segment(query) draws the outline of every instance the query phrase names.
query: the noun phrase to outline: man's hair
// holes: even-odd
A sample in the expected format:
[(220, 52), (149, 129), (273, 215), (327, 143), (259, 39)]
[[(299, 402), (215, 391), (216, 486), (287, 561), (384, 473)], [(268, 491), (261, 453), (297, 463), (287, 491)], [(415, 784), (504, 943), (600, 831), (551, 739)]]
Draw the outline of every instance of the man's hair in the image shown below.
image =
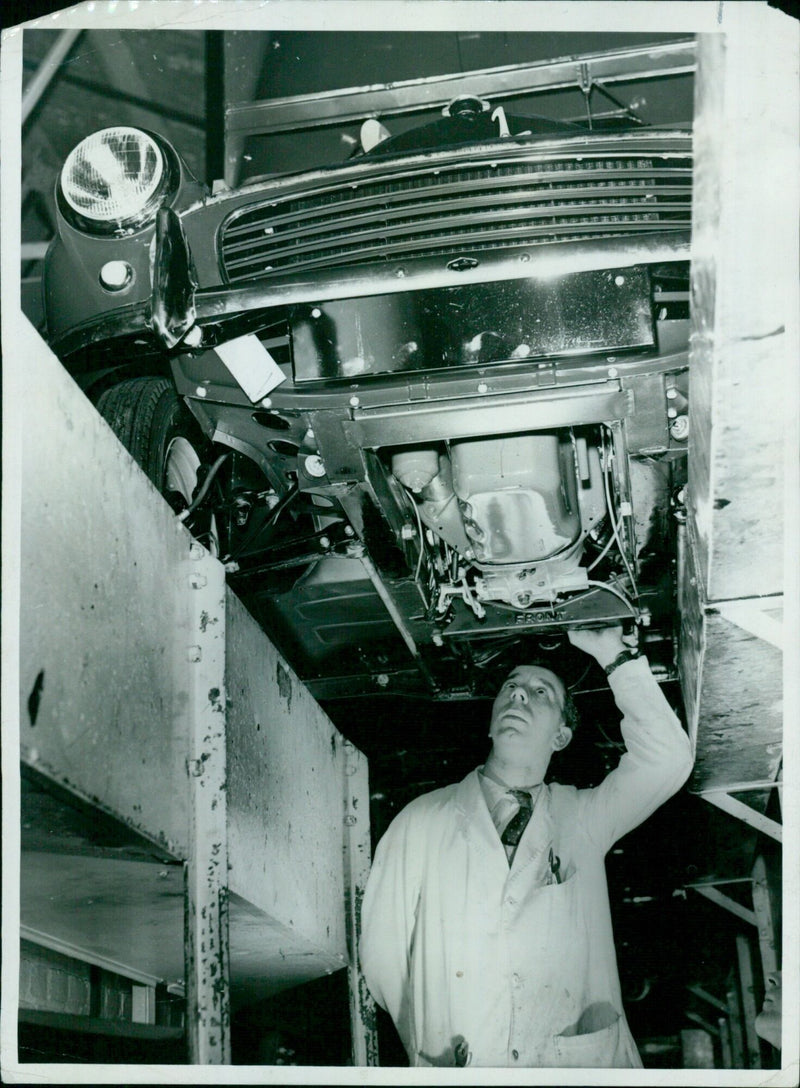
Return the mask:
[(565, 688), (565, 696), (563, 709), (564, 723), (574, 733), (580, 724), (580, 716), (576, 704), (570, 691)]

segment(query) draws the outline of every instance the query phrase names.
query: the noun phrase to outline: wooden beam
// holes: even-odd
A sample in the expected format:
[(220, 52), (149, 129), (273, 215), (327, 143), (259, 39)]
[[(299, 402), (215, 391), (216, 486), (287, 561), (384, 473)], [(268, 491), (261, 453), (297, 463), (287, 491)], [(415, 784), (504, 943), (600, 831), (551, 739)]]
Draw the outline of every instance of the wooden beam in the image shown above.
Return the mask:
[(700, 1014), (692, 1010), (686, 1012), (687, 1018), (701, 1026), (703, 1030), (712, 1035), (718, 1037), (720, 1036), (719, 1028), (709, 1022)]
[(722, 1067), (726, 1069), (733, 1068), (733, 1060), (730, 1027), (728, 1021), (725, 1017), (719, 1017), (718, 1022), (721, 1045), (722, 1061)]
[(761, 1068), (761, 1055), (759, 1039), (755, 1029), (755, 1022), (757, 1011), (754, 983), (751, 947), (749, 938), (743, 934), (737, 934), (736, 939), (738, 970), (747, 1067), (753, 1069)]
[(756, 926), (757, 922), (756, 914), (710, 885), (695, 887), (694, 891), (732, 913), (742, 920)]
[(58, 36), (55, 43), (39, 65), (36, 73), (27, 86), (22, 98), (22, 124), (24, 125), (60, 68), (82, 31), (78, 29), (63, 30)]
[(784, 630), (783, 623), (766, 612), (766, 608), (773, 608), (777, 605), (782, 608), (782, 597), (771, 596), (767, 598), (749, 598), (732, 601), (716, 602), (715, 607), (722, 616), (748, 632), (782, 650), (784, 643)]
[(779, 969), (779, 961), (776, 940), (775, 912), (773, 908), (772, 893), (769, 884), (766, 863), (762, 854), (755, 859), (753, 870), (753, 904), (758, 934), (765, 988), (769, 977)]
[(727, 991), (728, 1019), (731, 1042), (733, 1068), (745, 1068), (744, 1036), (737, 987), (733, 986)]
[(699, 793), (706, 801), (778, 841), (782, 842), (782, 827), (772, 819), (756, 811), (730, 795), (726, 790), (711, 790)]
[(691, 993), (705, 1001), (711, 1005), (719, 1011), (727, 1013), (728, 1007), (726, 1002), (718, 998), (714, 995), (710, 993), (698, 984), (691, 984), (686, 987)]

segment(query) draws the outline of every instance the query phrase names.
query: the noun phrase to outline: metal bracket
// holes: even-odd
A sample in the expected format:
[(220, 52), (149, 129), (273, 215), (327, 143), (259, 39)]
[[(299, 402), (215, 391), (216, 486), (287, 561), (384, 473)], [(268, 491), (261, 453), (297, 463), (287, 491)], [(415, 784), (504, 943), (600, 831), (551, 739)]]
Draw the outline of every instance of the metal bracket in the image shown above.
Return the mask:
[(194, 541), (190, 548), (189, 564), (191, 637), (200, 653), (188, 663), (188, 684), (190, 704), (190, 725), (187, 780), (190, 802), (189, 850), (185, 870), (185, 893), (184, 952), (187, 987), (187, 1027), (190, 1061), (194, 1064), (227, 1064), (231, 1063), (229, 993), (227, 817), (226, 790), (226, 697), (225, 693), (226, 595), (224, 567)]
[(368, 990), (358, 962), (358, 947), (361, 929), (361, 906), (370, 864), (369, 785), (366, 758), (346, 739), (344, 743), (345, 767), (344, 797), (345, 807), (345, 830), (344, 851), (349, 993), (353, 1066), (379, 1066), (377, 1027), (375, 1003)]
[(611, 82), (658, 78), (695, 71), (695, 43), (691, 38), (678, 41), (569, 57), (528, 64), (512, 65), (419, 79), (268, 100), (232, 104), (225, 110), (226, 138), (253, 134), (268, 135), (289, 131), (307, 131), (331, 125), (359, 122), (370, 116), (384, 118), (420, 111), (441, 109), (468, 87), (472, 94), (492, 100), (506, 100), (534, 93), (549, 92), (582, 86), (582, 80)]

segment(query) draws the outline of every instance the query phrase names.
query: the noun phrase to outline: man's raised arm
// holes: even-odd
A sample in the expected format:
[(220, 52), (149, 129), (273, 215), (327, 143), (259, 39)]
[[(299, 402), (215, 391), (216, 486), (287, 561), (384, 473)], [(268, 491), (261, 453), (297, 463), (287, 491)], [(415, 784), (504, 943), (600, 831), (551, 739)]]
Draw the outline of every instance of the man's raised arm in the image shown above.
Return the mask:
[(652, 674), (646, 657), (628, 658), (631, 650), (630, 640), (623, 639), (621, 627), (616, 626), (597, 630), (571, 630), (568, 637), (573, 644), (591, 655), (608, 674), (608, 680), (618, 708), (622, 712), (621, 730), (626, 749), (618, 765), (597, 788), (581, 791), (582, 816), (594, 840), (606, 850), (618, 839), (643, 821), (680, 788), (689, 776), (693, 762), (690, 741)]

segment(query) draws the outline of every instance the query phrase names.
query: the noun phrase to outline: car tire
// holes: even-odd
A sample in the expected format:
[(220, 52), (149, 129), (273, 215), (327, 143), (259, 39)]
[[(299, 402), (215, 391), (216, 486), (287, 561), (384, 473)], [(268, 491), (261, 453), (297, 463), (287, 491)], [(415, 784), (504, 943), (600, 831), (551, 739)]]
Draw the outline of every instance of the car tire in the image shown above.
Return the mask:
[(198, 469), (207, 456), (209, 446), (194, 418), (177, 394), (171, 380), (155, 377), (138, 377), (125, 380), (103, 391), (96, 402), (97, 409), (155, 486), (177, 513), (191, 503), (197, 484)]

